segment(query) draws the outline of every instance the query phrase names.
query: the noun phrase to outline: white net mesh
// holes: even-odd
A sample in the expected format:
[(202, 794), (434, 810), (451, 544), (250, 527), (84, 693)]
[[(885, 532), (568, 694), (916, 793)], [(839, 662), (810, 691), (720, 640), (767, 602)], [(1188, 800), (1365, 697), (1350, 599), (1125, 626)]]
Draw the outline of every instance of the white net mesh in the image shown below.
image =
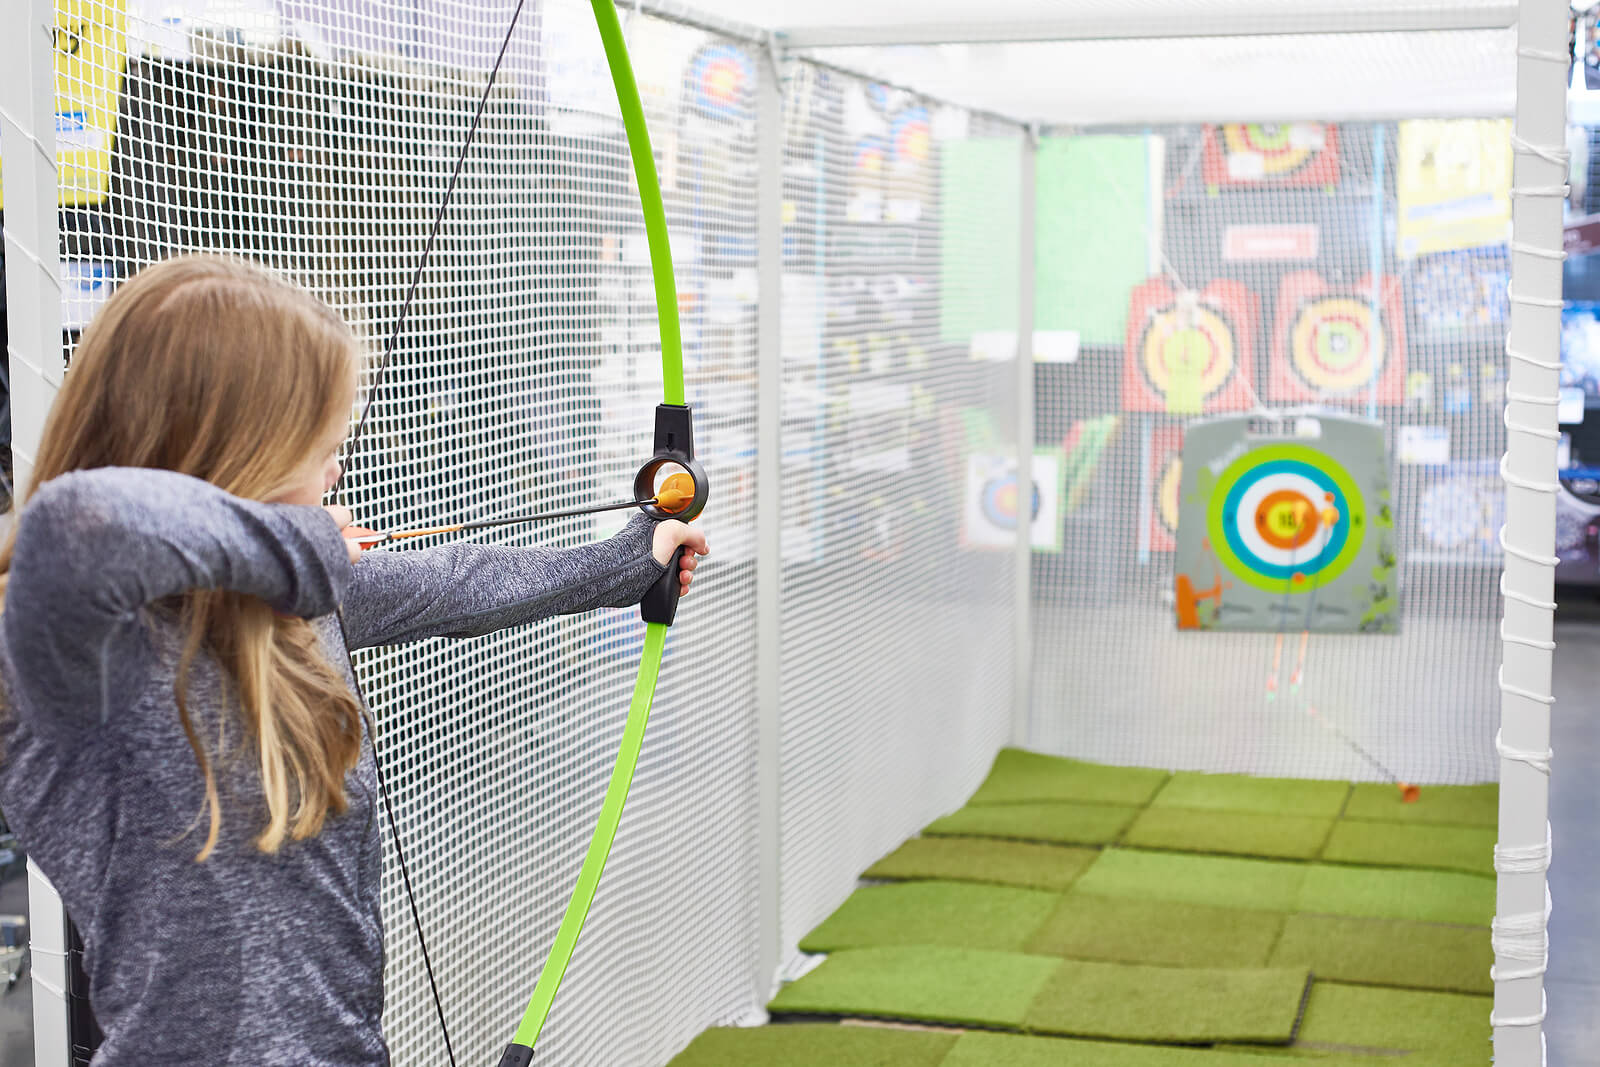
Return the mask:
[[(828, 70), (794, 65), (785, 98), (785, 208), (783, 380), (784, 486), (798, 506), (786, 517), (782, 635), (783, 712), (781, 744), (781, 944), (788, 950), (850, 891), (860, 870), (972, 791), (1010, 729), (1013, 573), (1006, 533), (991, 552), (961, 553), (959, 515), (969, 455), (1016, 455), (1011, 364), (974, 361), (969, 354), (970, 323), (998, 314), (1000, 329), (1016, 325), (1016, 208), (1020, 139), (988, 138), (972, 116)], [(990, 265), (1011, 266), (1010, 280), (941, 273), (948, 255), (987, 244)], [(1011, 227), (994, 226), (994, 202), (1010, 205)]]
[[(701, 1029), (760, 1005), (757, 776), (779, 780), (779, 946), (792, 972), (795, 942), (850, 892), (861, 869), (969, 794), (1002, 743), (1112, 762), (1276, 774), (1377, 778), (1373, 765), (1294, 705), (1264, 701), (1273, 635), (1175, 633), (1170, 534), (1160, 489), (1187, 420), (1129, 383), (1127, 326), (1134, 290), (1156, 278), (1176, 292), (1236, 283), (1259, 305), (1225, 408), (1323, 401), (1384, 420), (1392, 453), (1401, 586), (1397, 636), (1313, 636), (1306, 649), (1304, 691), (1327, 719), (1400, 776), (1429, 783), (1492, 776), (1496, 458), (1503, 448), (1504, 233), (1470, 251), (1406, 246), (1403, 150), (1441, 132), (1392, 121), (1249, 132), (1306, 151), (1284, 179), (1271, 152), (1235, 165), (1209, 157), (1223, 131), (1190, 124), (1046, 136), (1038, 146), (1035, 441), (1044, 517), (1033, 532), (1034, 699), (1021, 737), (1012, 737), (1014, 542), (1029, 502), (1015, 487), (1019, 190), (1024, 149), (1019, 127), (803, 60), (782, 66), (782, 277), (757, 276), (757, 85), (770, 74), (757, 45), (637, 12), (624, 19), (665, 189), (699, 445), (715, 488), (706, 524), (717, 549), (673, 634), (628, 813), (537, 1063), (660, 1064)], [(80, 328), (121, 277), (179, 250), (237, 251), (294, 273), (338, 305), (377, 344), (390, 333), (514, 0), (413, 4), (263, 0), (223, 5), (70, 0), (71, 18), (108, 27), (63, 83), (87, 103), (59, 137), (78, 153), (62, 171), (68, 328)], [(645, 452), (661, 377), (649, 264), (625, 140), (589, 10), (580, 0), (530, 2), (478, 131), (348, 487), (363, 523), (391, 528), (613, 499)], [(606, 612), (464, 642), (431, 641), (367, 656), (361, 663), (459, 1058), (484, 1063), (506, 1042), (560, 921), (615, 755), (643, 630), (634, 612)], [(756, 313), (763, 280), (782, 296), (781, 720), (777, 767), (757, 763), (755, 569)], [(1382, 303), (1395, 326), (1395, 374), (1343, 395), (1274, 349), (1279, 306), (1310, 280)], [(397, 876), (386, 879), (390, 1040), (397, 1063), (441, 1063), (443, 1053)], [(506, 544), (576, 544), (609, 532), (609, 522), (483, 534)], [(1472, 54), (1500, 69), (1504, 31), (1472, 31)], [(1477, 159), (1505, 150), (1505, 125), (1473, 126)]]

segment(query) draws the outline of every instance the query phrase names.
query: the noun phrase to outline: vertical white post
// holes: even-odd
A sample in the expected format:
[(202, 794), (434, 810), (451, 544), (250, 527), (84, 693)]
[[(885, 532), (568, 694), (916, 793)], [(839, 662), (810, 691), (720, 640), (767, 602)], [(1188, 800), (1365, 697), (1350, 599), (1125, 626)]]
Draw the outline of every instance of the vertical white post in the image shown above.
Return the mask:
[(780, 55), (775, 47), (766, 55), (757, 80), (757, 237), (758, 299), (756, 636), (757, 646), (757, 708), (759, 915), (760, 931), (754, 993), (760, 1006), (773, 994), (780, 964), (780, 799), (782, 515), (781, 473), (782, 469), (781, 398), (782, 372), (782, 224), (784, 129)]
[(1031, 727), (1033, 647), (1031, 603), (1031, 499), (1035, 429), (1034, 365), (1036, 186), (1038, 132), (1030, 126), (1023, 131), (1019, 167), (1017, 344), (1016, 348), (1015, 419), (1017, 438), (1018, 534), (1014, 560), (1014, 666), (1011, 744), (1024, 746), (1030, 741)]
[(1518, 86), (1514, 138), (1512, 279), (1506, 420), (1509, 435), (1501, 472), (1507, 485), (1504, 549), (1501, 693), (1499, 844), (1496, 849), (1497, 912), (1494, 924), (1494, 1062), (1502, 1067), (1540, 1067), (1544, 1062), (1544, 975), (1547, 958), (1548, 791), (1552, 657), (1557, 420), (1563, 229), (1563, 188), (1567, 175), (1565, 141), (1568, 7), (1553, 0), (1522, 0), (1518, 31)]
[[(62, 379), (61, 304), (55, 149), (54, 0), (20, 0), (0, 39), (0, 173), (3, 182), (12, 442), (16, 492), (20, 495), (31, 483), (34, 459), (47, 414)], [(70, 1063), (67, 987), (66, 918), (58, 895), (43, 874), (29, 862), (29, 915), (36, 1063), (41, 1067), (60, 1067)]]

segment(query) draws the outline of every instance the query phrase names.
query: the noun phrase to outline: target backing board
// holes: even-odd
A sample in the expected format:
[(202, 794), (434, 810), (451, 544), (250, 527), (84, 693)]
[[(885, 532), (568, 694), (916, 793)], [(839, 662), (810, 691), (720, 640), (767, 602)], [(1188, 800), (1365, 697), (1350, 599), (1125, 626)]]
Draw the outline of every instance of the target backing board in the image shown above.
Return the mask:
[(1215, 280), (1198, 292), (1182, 293), (1160, 277), (1146, 281), (1132, 291), (1126, 333), (1121, 405), (1125, 411), (1148, 411), (1184, 415), (1247, 409), (1251, 406), (1256, 325), (1259, 314), (1259, 298), (1241, 284), (1227, 280)]
[(1275, 401), (1336, 403), (1344, 400), (1365, 402), (1375, 387), (1375, 402), (1381, 405), (1400, 405), (1404, 398), (1406, 340), (1400, 279), (1391, 276), (1365, 277), (1353, 285), (1332, 285), (1316, 272), (1302, 271), (1285, 276), (1280, 284), (1275, 313), (1268, 380), (1268, 398)]
[(1244, 123), (1205, 127), (1202, 146), (1202, 179), (1209, 189), (1244, 186), (1335, 187), (1340, 177), (1338, 130), (1336, 126), (1303, 122), (1274, 124)]
[[(1015, 545), (1022, 505), (1018, 488), (1015, 455), (974, 455), (968, 457), (961, 544), (965, 548), (988, 549), (1009, 549)], [(1062, 502), (1064, 475), (1063, 455), (1060, 449), (1038, 449), (1032, 462), (1033, 490), (1028, 510), (1031, 547), (1034, 551), (1059, 552), (1062, 546)]]
[(1177, 545), (1174, 561), (1177, 622), (1180, 629), (1283, 632), (1392, 632), (1399, 626), (1395, 536), (1383, 426), (1379, 421), (1321, 412), (1272, 421), (1250, 416), (1197, 421), (1186, 432), (1182, 456)]

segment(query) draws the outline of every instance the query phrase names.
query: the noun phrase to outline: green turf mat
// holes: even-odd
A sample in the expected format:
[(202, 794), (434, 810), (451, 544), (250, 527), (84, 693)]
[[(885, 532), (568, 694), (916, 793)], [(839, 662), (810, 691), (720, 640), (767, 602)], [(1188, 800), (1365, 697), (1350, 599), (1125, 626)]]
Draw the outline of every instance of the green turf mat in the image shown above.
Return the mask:
[(1250, 910), (1293, 911), (1309, 865), (1289, 862), (1108, 848), (1075, 885), (1075, 891), (1107, 897), (1173, 901)]
[(865, 871), (863, 878), (889, 880), (944, 879), (1061, 891), (1069, 887), (1100, 854), (1094, 849), (982, 838), (950, 837), (913, 838)]
[(1117, 839), (1140, 810), (1132, 807), (1058, 802), (985, 806), (967, 806), (930, 824), (922, 833), (926, 836), (972, 836), (1076, 844), (1104, 844)]
[(1211, 811), (1250, 812), (1265, 814), (1331, 818), (1339, 815), (1351, 788), (1347, 782), (1305, 779), (1263, 778), (1246, 776), (1182, 772), (1174, 775), (1151, 802), (1153, 807), (1173, 807)]
[(1270, 959), (1274, 966), (1308, 965), (1319, 980), (1468, 993), (1493, 993), (1489, 972), (1494, 959), (1488, 931), (1480, 928), (1389, 920), (1291, 914)]
[(1422, 786), (1416, 803), (1404, 803), (1397, 788), (1389, 785), (1359, 784), (1355, 786), (1345, 812), (1346, 817), (1410, 823), (1460, 825), (1493, 828), (1498, 826), (1498, 785), (1491, 783), (1472, 786)]
[(841, 1015), (930, 1020), (939, 1022), (1013, 1028), (1020, 1026), (1031, 1002), (1062, 962), (1046, 957), (924, 946), (846, 950), (833, 954), (815, 970), (783, 988), (769, 1005), (769, 1011), (776, 1014)]
[(830, 917), (803, 938), (798, 947), (807, 952), (829, 952), (843, 949), (900, 945), (940, 945), (1016, 952), (1055, 909), (1062, 897), (1046, 891), (953, 882), (926, 881), (864, 888), (853, 893)]
[[(940, 1067), (1276, 1067), (1293, 1067), (1294, 1060), (1285, 1064), (1284, 1059), (1297, 1050), (1260, 1046), (1233, 1052), (1030, 1036), (974, 1031), (962, 1034)], [(1323, 1059), (1324, 1053), (1316, 1053), (1316, 1067), (1344, 1067), (1351, 1064), (1370, 1064), (1371, 1060)]]
[(1286, 1044), (1293, 1038), (1310, 975), (1305, 968), (1242, 969), (1203, 968), (1187, 969), (1068, 960), (1059, 967), (1027, 1009), (1024, 1026), (1036, 1032), (1166, 1043), (1206, 1043), (1223, 1040)]
[(1333, 818), (1202, 810), (1173, 807), (1153, 807), (1142, 811), (1121, 841), (1131, 847), (1273, 858), (1309, 859), (1315, 857), (1327, 839), (1334, 822)]
[(1326, 861), (1383, 866), (1456, 870), (1493, 876), (1493, 849), (1497, 839), (1497, 829), (1448, 825), (1413, 825), (1373, 820), (1346, 820), (1336, 823), (1322, 856)]
[(1067, 894), (1045, 924), (1024, 944), (1027, 952), (1077, 959), (1186, 966), (1238, 967), (1265, 966), (1283, 924), (1283, 916), (1269, 912), (1227, 909), (1168, 901), (1115, 899), (1074, 892)]
[(1495, 880), (1457, 872), (1351, 867), (1323, 864), (1307, 864), (1305, 879), (1293, 911), (1359, 917), (1401, 919), (1489, 926), (1495, 909)]
[(1051, 801), (1074, 801), (1137, 806), (1145, 805), (1169, 776), (1166, 771), (1089, 763), (1008, 748), (999, 752), (987, 778), (970, 800), (971, 804), (984, 805)]
[[(1353, 1052), (1361, 1049), (1434, 1053), (1426, 1062), (1488, 1063), (1492, 998), (1458, 994), (1373, 988), (1316, 981), (1297, 1036), (1298, 1044), (1342, 1049)], [(1396, 1063), (1411, 1063), (1410, 1057)]]
[(721, 1028), (704, 1031), (681, 1053), (670, 1062), (669, 1067), (897, 1067), (938, 1067), (956, 1042), (957, 1035), (829, 1024), (796, 1024), (753, 1028)]

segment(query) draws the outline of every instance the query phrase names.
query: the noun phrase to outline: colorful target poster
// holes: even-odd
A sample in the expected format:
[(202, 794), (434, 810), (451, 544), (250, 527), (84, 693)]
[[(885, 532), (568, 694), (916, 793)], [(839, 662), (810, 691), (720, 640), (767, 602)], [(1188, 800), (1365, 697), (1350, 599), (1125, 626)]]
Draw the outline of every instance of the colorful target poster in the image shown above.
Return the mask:
[(961, 547), (980, 549), (1008, 549), (1015, 546), (1021, 516), (1027, 511), (1031, 545), (1034, 551), (1059, 552), (1062, 546), (1062, 502), (1065, 474), (1062, 451), (1058, 449), (1037, 449), (1032, 466), (1033, 484), (1030, 499), (1025, 502), (1019, 492), (1015, 457), (1003, 455), (975, 455), (968, 458)]
[(101, 203), (110, 191), (112, 150), (127, 59), (125, 0), (56, 0), (56, 20), (52, 32), (55, 49), (55, 135), (58, 172), (58, 201), (61, 206), (86, 206)]
[(1172, 552), (1176, 549), (1179, 524), (1179, 504), (1182, 467), (1183, 430), (1175, 425), (1154, 428), (1150, 437), (1147, 476), (1150, 497), (1148, 509), (1148, 545), (1152, 552)]
[(1418, 557), (1425, 560), (1467, 561), (1499, 558), (1498, 534), (1505, 518), (1504, 506), (1505, 492), (1497, 461), (1470, 460), (1439, 465), (1423, 471), (1424, 480), (1416, 501), (1414, 541), (1419, 550)]
[(1316, 272), (1304, 271), (1285, 276), (1280, 283), (1273, 330), (1267, 395), (1274, 401), (1303, 402), (1367, 401), (1370, 397), (1383, 406), (1403, 403), (1405, 383), (1405, 328), (1400, 279), (1390, 276), (1363, 278), (1352, 286), (1332, 285)]
[(1395, 537), (1383, 424), (1342, 414), (1267, 420), (1248, 415), (1193, 422), (1185, 433), (1179, 494), (1179, 525), (1174, 563), (1177, 625), (1181, 629), (1282, 632), (1394, 632), (1399, 624)]
[(1202, 290), (1179, 292), (1164, 278), (1152, 278), (1133, 291), (1127, 324), (1122, 395), (1123, 410), (1193, 414), (1247, 409), (1252, 405), (1253, 348), (1260, 303), (1256, 295), (1238, 282), (1215, 280)]
[(1337, 186), (1339, 178), (1340, 164), (1337, 126), (1302, 122), (1273, 124), (1248, 123), (1206, 127), (1203, 135), (1201, 168), (1204, 183), (1212, 190), (1233, 186)]

